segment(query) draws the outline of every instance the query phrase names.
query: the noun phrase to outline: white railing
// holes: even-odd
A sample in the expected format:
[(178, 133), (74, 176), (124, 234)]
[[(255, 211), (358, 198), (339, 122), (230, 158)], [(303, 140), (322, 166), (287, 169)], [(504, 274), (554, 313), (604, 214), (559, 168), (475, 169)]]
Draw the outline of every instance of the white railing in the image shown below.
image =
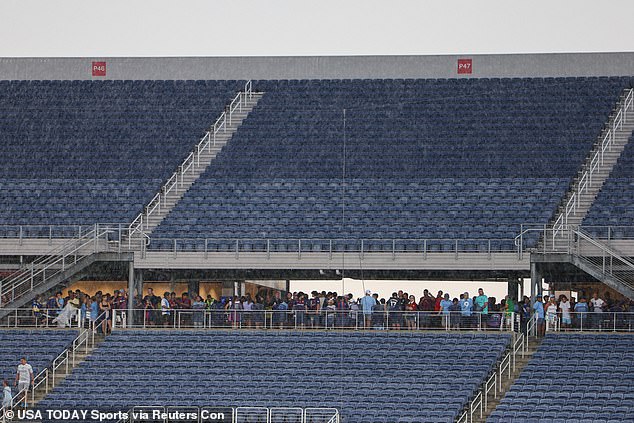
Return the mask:
[[(240, 423), (281, 423), (340, 423), (341, 420), (339, 410), (335, 408), (269, 407), (260, 406), (226, 407), (218, 407), (212, 406), (204, 407), (190, 406), (186, 407), (170, 406), (139, 406), (122, 413), (124, 417), (117, 422), (124, 423), (145, 420), (145, 416), (150, 419), (155, 415), (168, 415), (172, 410), (181, 412), (186, 408), (187, 413), (193, 414), (192, 420), (205, 421), (212, 419), (225, 422)], [(168, 419), (156, 420), (151, 421), (168, 421)]]
[(503, 390), (504, 375), (507, 375), (506, 380), (511, 380), (512, 376), (511, 370), (515, 371), (516, 356), (521, 352), (523, 357), (525, 353), (524, 341), (526, 337), (522, 334), (518, 332), (517, 336), (509, 346), (509, 350), (496, 367), (495, 371), (490, 375), (481, 387), (480, 390), (469, 404), (467, 410), (457, 419), (457, 423), (472, 423), (476, 418), (476, 414), (479, 415), (479, 420), (483, 419), (484, 415), (492, 395), (495, 400)]
[(183, 188), (185, 175), (198, 169), (200, 165), (200, 159), (203, 154), (210, 152), (213, 147), (216, 147), (217, 135), (221, 132), (227, 132), (227, 125), (231, 125), (233, 117), (237, 110), (239, 113), (253, 97), (252, 86), (252, 82), (248, 81), (244, 87), (244, 91), (239, 91), (227, 108), (214, 123), (194, 149), (161, 188), (159, 193), (157, 193), (144, 209), (144, 212), (139, 214), (128, 227), (128, 234), (130, 238), (137, 233), (145, 230), (149, 228), (149, 217), (158, 211), (161, 212), (161, 207), (165, 205), (169, 194), (172, 193), (179, 194), (179, 189)]
[[(79, 335), (73, 340), (72, 344), (55, 358), (51, 363), (50, 367), (43, 370), (34, 377), (33, 384), (28, 388), (17, 394), (14, 398), (22, 398), (21, 394), (27, 395), (27, 405), (35, 403), (35, 395), (37, 390), (44, 389), (46, 395), (55, 385), (57, 377), (59, 379), (59, 369), (63, 367), (66, 375), (68, 374), (71, 366), (74, 367), (76, 364), (76, 354), (82, 347), (87, 355), (89, 346), (94, 347), (94, 335), (91, 343), (90, 330), (81, 330)], [(14, 401), (14, 408), (18, 405), (18, 401)], [(28, 396), (30, 392), (31, 401), (28, 401)], [(24, 403), (24, 400), (20, 402)]]
[(503, 312), (490, 312), (486, 314), (479, 312), (464, 312), (459, 311), (444, 313), (437, 312), (376, 310), (366, 313), (361, 310), (296, 310), (190, 309), (134, 309), (130, 320), (129, 310), (113, 310), (113, 329), (126, 328), (166, 328), (179, 329), (183, 328), (206, 329), (267, 329), (306, 330), (310, 329), (372, 331), (380, 330), (397, 331), (428, 331), (432, 330), (451, 331), (466, 330), (471, 331), (514, 332), (513, 322), (515, 315), (510, 316), (508, 324)]
[(61, 247), (52, 251), (47, 254), (36, 259), (25, 268), (0, 281), (0, 307), (3, 307), (26, 294), (32, 293), (33, 289), (46, 283), (51, 277), (63, 273), (68, 267), (73, 265), (83, 258), (101, 250), (99, 242), (107, 239), (110, 229), (103, 229), (95, 224), (94, 229), (78, 238), (70, 240)]
[(563, 212), (557, 218), (554, 225), (554, 236), (557, 237), (568, 224), (568, 218), (572, 215), (576, 215), (583, 194), (588, 192), (589, 188), (593, 183), (593, 176), (600, 171), (604, 163), (604, 155), (606, 151), (611, 149), (615, 141), (616, 135), (618, 130), (622, 129), (623, 123), (627, 122), (628, 113), (632, 111), (634, 99), (634, 89), (629, 89), (624, 102), (618, 110), (601, 142), (597, 147), (595, 152), (590, 162), (589, 168), (584, 171), (577, 184), (577, 188), (568, 201)]

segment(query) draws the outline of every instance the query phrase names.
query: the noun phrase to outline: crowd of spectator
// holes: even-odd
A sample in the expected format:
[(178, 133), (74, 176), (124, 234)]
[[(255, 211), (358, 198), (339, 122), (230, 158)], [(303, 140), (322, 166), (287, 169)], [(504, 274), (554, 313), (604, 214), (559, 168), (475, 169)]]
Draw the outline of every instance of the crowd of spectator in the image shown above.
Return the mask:
[[(234, 327), (296, 327), (309, 328), (358, 327), (380, 329), (408, 329), (431, 328), (459, 329), (478, 328), (509, 328), (518, 323), (524, 331), (530, 318), (535, 316), (538, 332), (543, 334), (547, 326), (567, 329), (575, 327), (600, 328), (605, 319), (596, 317), (598, 313), (628, 311), (630, 302), (612, 300), (608, 292), (603, 300), (596, 292), (588, 302), (582, 295), (578, 302), (563, 295), (537, 298), (534, 304), (525, 296), (519, 303), (507, 296), (499, 302), (493, 297), (487, 296), (481, 287), (476, 296), (470, 296), (468, 291), (454, 298), (440, 290), (434, 297), (427, 289), (418, 300), (414, 296), (402, 291), (395, 292), (388, 298), (382, 298), (368, 290), (358, 299), (353, 294), (341, 295), (336, 292), (314, 291), (309, 295), (302, 292), (261, 291), (253, 297), (249, 294), (216, 298), (209, 294), (205, 298), (187, 293), (164, 292), (160, 297), (152, 288), (148, 288), (145, 296), (136, 295), (133, 299), (134, 321), (145, 326)], [(40, 296), (33, 300), (32, 308), (35, 319), (51, 319), (60, 325), (60, 316), (68, 309), (76, 320), (90, 322), (96, 331), (107, 333), (112, 330), (113, 319), (121, 319), (128, 307), (129, 298), (127, 290), (121, 289), (112, 294), (97, 292), (93, 297), (78, 291), (69, 291), (65, 297), (59, 291), (42, 304)]]
[(604, 298), (601, 298), (599, 292), (595, 291), (588, 300), (584, 294), (580, 295), (577, 302), (574, 297), (569, 298), (565, 295), (537, 296), (535, 302), (531, 307), (529, 298), (525, 297), (520, 312), (524, 321), (531, 315), (535, 316), (538, 334), (543, 336), (547, 328), (559, 330), (582, 329), (595, 330), (620, 328), (624, 326), (629, 327), (634, 321), (634, 314), (622, 314), (629, 311), (634, 311), (634, 301), (624, 300), (616, 300), (611, 297), (610, 292), (605, 292)]

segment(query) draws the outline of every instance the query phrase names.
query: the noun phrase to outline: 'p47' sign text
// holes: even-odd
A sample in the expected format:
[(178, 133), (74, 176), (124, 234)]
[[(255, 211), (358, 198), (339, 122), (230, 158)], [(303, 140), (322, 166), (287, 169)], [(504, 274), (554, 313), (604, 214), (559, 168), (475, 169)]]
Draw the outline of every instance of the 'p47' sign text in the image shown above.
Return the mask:
[(459, 74), (472, 74), (473, 70), (472, 61), (472, 59), (458, 59), (457, 72)]
[(92, 62), (92, 76), (106, 76), (106, 63), (105, 61), (103, 62)]

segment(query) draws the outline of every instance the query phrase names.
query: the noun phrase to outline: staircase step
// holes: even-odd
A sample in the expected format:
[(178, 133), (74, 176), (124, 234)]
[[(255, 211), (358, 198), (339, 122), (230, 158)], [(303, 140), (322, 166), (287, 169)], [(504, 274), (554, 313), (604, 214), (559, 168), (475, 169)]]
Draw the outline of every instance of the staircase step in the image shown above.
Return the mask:
[(144, 215), (144, 232), (149, 235), (164, 219), (176, 205), (193, 184), (194, 184), (206, 169), (215, 159), (224, 146), (229, 142), (244, 120), (257, 105), (259, 100), (265, 93), (253, 93), (252, 98), (247, 101), (240, 111), (240, 108), (234, 112), (230, 123), (228, 119), (224, 130), (217, 133), (211, 147), (206, 149), (201, 152), (200, 156), (195, 155), (196, 165), (179, 178), (177, 189), (162, 197), (162, 201), (160, 211), (156, 210), (149, 217)]
[[(623, 122), (614, 133), (614, 144), (603, 153), (602, 160), (598, 170), (592, 174), (592, 185), (588, 186), (587, 192), (581, 195), (577, 201), (575, 213), (568, 216), (566, 220), (568, 225), (580, 225), (587, 214), (620, 157), (634, 130), (634, 118), (630, 118), (627, 122)], [(591, 168), (597, 152), (602, 150), (603, 141), (609, 129), (613, 128), (614, 119), (622, 108), (630, 89), (625, 89), (622, 93), (618, 101), (613, 109), (601, 135), (598, 137), (576, 176), (573, 180), (570, 190), (563, 196), (562, 200), (556, 209), (555, 215), (546, 226), (553, 227), (561, 215), (565, 213), (571, 198), (578, 192), (581, 180), (586, 172)], [(537, 251), (543, 248), (545, 241), (542, 237), (537, 247)], [(555, 247), (567, 247), (567, 239), (564, 243), (555, 242)], [(552, 239), (548, 245), (552, 246)]]

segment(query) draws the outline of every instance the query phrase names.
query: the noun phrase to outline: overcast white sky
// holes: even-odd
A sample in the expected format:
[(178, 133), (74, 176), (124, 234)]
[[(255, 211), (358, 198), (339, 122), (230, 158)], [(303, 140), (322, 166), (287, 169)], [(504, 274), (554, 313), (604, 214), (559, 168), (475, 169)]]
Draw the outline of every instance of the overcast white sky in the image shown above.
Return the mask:
[(634, 0), (537, 0), (525, 1), (501, 0), (230, 0), (219, 1), (211, 0), (70, 0), (62, 1), (40, 0), (0, 0), (0, 57), (141, 56), (238, 56), (261, 55), (367, 55), (508, 53), (634, 51), (633, 24)]

